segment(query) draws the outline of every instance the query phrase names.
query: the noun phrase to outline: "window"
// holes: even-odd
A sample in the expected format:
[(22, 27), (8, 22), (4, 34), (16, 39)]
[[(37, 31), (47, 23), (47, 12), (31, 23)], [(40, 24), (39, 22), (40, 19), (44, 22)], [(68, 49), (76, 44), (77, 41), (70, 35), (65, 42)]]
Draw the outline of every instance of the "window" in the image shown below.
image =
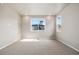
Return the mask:
[(57, 32), (61, 32), (62, 22), (62, 17), (61, 16), (57, 16), (56, 19), (56, 30)]
[(46, 21), (44, 19), (40, 18), (32, 18), (32, 30), (45, 30)]

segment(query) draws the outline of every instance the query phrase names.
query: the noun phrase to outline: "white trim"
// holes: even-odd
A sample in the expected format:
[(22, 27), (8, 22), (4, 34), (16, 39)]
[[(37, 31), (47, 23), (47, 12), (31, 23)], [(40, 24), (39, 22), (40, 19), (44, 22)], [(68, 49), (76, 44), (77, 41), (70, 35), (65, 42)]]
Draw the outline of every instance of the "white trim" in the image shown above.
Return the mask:
[(0, 47), (0, 50), (16, 42), (17, 41), (19, 40), (15, 39), (14, 41), (10, 41), (10, 42), (5, 44), (4, 46)]
[(73, 49), (78, 52), (79, 52), (79, 50), (74, 47), (71, 45), (70, 45), (64, 41), (60, 40), (57, 40), (64, 44)]

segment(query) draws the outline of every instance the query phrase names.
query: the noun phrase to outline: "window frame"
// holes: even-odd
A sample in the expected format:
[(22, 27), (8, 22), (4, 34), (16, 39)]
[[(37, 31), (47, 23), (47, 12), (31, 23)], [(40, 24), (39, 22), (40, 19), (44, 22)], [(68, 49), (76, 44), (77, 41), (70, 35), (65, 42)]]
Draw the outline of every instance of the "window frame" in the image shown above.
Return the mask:
[[(62, 16), (57, 16), (56, 19), (56, 30), (57, 32), (61, 32), (62, 26)], [(60, 23), (57, 22), (60, 21)], [(60, 27), (59, 28), (59, 26), (60, 26)]]
[[(46, 31), (46, 22), (47, 24), (46, 19), (42, 18), (40, 18), (45, 20), (45, 26), (44, 30), (37, 30), (33, 30), (32, 25), (32, 17), (31, 19), (31, 31), (37, 32), (40, 31), (42, 32), (43, 31), (43, 32)], [(33, 18), (37, 18), (39, 17), (35, 17)]]

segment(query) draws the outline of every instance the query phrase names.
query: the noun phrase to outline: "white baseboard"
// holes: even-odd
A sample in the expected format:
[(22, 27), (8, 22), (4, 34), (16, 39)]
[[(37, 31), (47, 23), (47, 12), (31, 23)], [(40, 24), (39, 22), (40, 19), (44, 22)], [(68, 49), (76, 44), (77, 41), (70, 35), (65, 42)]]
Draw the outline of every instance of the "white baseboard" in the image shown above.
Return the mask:
[(78, 52), (79, 52), (79, 50), (70, 45), (64, 41), (60, 40), (57, 40), (64, 44), (73, 49)]
[(0, 50), (16, 42), (17, 41), (19, 40), (16, 39), (12, 41), (10, 41), (2, 46), (1, 48), (0, 46)]

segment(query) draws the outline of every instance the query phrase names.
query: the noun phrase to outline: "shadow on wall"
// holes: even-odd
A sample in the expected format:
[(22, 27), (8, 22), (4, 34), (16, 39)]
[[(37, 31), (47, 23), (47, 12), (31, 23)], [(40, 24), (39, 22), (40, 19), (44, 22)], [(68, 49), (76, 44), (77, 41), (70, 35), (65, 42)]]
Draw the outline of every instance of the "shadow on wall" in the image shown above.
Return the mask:
[(52, 39), (56, 39), (56, 32), (53, 32), (55, 33), (51, 35), (50, 37), (51, 41)]

